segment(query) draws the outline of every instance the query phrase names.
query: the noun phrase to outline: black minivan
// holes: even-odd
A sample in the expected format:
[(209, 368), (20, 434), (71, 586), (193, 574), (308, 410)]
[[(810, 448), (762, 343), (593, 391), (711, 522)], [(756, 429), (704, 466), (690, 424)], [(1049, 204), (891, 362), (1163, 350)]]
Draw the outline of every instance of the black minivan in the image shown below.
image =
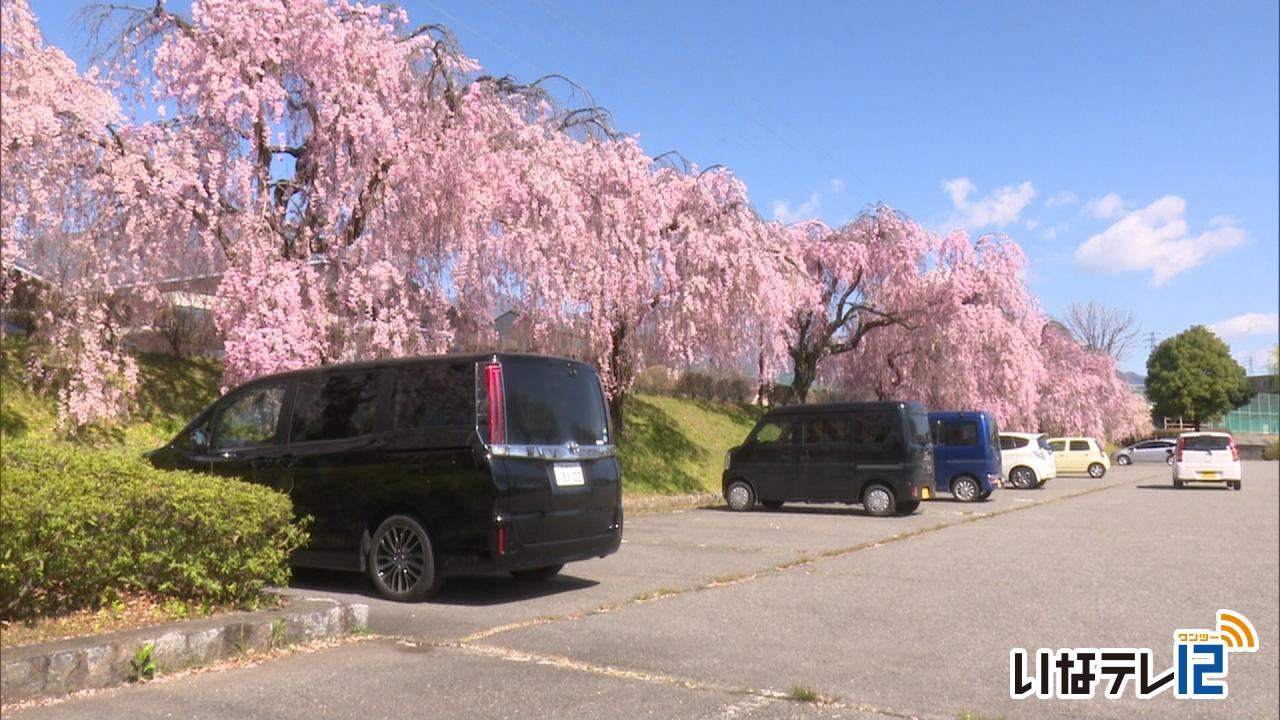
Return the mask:
[(310, 543), (292, 556), (293, 565), (367, 572), (379, 592), (392, 600), (419, 601), (437, 590), (444, 576), (502, 569), (527, 580), (552, 577), (568, 562), (605, 556), (619, 550), (623, 528), (620, 475), (607, 406), (598, 376), (590, 365), (568, 360), (516, 353), (398, 359), (327, 366), (261, 377), (232, 390), (200, 414), (170, 443), (147, 456), (159, 468), (200, 470), (268, 485), (290, 495), (298, 516), (311, 516)]
[(743, 444), (727, 451), (722, 482), (724, 496), (731, 510), (749, 511), (758, 501), (767, 508), (778, 508), (788, 501), (861, 503), (871, 515), (909, 514), (935, 495), (933, 459), (927, 411), (919, 402), (892, 402), (842, 403), (787, 406), (771, 410), (762, 417)]

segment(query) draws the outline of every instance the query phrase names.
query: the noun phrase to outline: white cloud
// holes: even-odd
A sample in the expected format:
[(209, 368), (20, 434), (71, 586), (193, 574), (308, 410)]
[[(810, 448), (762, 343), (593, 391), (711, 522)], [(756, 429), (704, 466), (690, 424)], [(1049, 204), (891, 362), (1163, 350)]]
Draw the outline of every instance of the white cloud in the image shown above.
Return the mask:
[(1189, 235), (1185, 219), (1186, 201), (1177, 195), (1165, 195), (1142, 209), (1130, 212), (1101, 233), (1091, 237), (1075, 250), (1075, 262), (1081, 267), (1111, 273), (1152, 270), (1152, 285), (1160, 286), (1170, 279), (1205, 262), (1211, 256), (1244, 243), (1245, 232), (1234, 224), (1221, 224), (1194, 236)]
[(1078, 198), (1074, 193), (1068, 190), (1063, 190), (1046, 199), (1045, 206), (1050, 209), (1068, 206), (1077, 202)]
[(845, 182), (840, 178), (834, 178), (830, 180), (830, 189), (833, 194), (837, 194), (841, 192), (845, 189)]
[(1103, 197), (1092, 199), (1086, 203), (1085, 210), (1089, 215), (1099, 219), (1116, 219), (1125, 214), (1129, 209), (1129, 205), (1125, 200), (1115, 193), (1109, 193)]
[(1017, 186), (1000, 186), (985, 197), (972, 202), (968, 197), (978, 189), (973, 182), (965, 177), (942, 181), (943, 190), (949, 195), (956, 211), (948, 225), (976, 229), (992, 225), (1003, 227), (1020, 219), (1020, 214), (1037, 194), (1030, 181)]
[(818, 192), (812, 192), (808, 199), (793, 208), (789, 200), (777, 200), (772, 203), (772, 215), (774, 220), (787, 224), (802, 220), (808, 220), (816, 217), (816, 212), (822, 199)]
[(1037, 219), (1030, 218), (1023, 222), (1025, 228), (1029, 230), (1035, 230), (1040, 226), (1040, 222)]
[(1275, 338), (1280, 335), (1280, 313), (1246, 313), (1213, 324), (1209, 327), (1218, 335), (1225, 338), (1240, 337), (1255, 335), (1265, 335)]

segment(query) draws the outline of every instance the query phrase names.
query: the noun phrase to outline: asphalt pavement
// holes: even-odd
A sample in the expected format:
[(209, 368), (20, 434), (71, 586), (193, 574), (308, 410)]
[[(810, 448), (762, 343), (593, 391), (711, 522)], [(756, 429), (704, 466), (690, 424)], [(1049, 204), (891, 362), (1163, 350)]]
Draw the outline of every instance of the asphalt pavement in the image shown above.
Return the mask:
[[(452, 580), (436, 600), (411, 606), (381, 601), (359, 577), (310, 573), (298, 576), (291, 593), (369, 603), (371, 638), (248, 667), (195, 674), (6, 713), (5, 718), (631, 718), (775, 718), (1000, 717), (1276, 717), (1280, 698), (1280, 567), (1280, 463), (1246, 462), (1242, 492), (1212, 487), (1173, 490), (1165, 465), (1116, 467), (1102, 479), (1059, 477), (1039, 491), (998, 490), (989, 501), (965, 505), (943, 495), (910, 517), (879, 519), (842, 506), (802, 506), (747, 513), (710, 509), (629, 518), (622, 551), (608, 558), (571, 565), (551, 582), (525, 585), (501, 574)], [(1218, 608), (1236, 609), (1254, 623), (1261, 644), (1257, 653), (1230, 653), (1227, 700), (1180, 700), (1170, 690), (1152, 699), (1045, 700), (1009, 698), (1010, 648), (1151, 648), (1157, 671), (1173, 665), (1175, 629), (1213, 627)], [(813, 693), (819, 704), (790, 698)]]

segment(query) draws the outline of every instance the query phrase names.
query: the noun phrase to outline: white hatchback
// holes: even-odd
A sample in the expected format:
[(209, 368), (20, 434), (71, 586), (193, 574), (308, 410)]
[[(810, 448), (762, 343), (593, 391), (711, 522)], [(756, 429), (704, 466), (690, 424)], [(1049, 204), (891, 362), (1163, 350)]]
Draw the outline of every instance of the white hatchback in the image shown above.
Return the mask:
[(1240, 490), (1242, 474), (1238, 448), (1230, 434), (1218, 432), (1190, 432), (1179, 435), (1175, 451), (1172, 475), (1174, 487), (1182, 487), (1184, 483), (1196, 482), (1223, 483), (1236, 490)]
[(1029, 489), (1041, 487), (1049, 480), (1056, 477), (1056, 462), (1046, 434), (1011, 432), (1001, 432), (999, 436), (1002, 464), (1010, 485), (1020, 489)]

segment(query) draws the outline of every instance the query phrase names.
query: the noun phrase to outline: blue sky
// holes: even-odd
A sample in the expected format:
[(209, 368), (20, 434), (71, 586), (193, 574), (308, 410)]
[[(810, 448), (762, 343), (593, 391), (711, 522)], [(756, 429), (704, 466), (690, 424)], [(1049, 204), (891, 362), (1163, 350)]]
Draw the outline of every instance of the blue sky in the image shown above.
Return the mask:
[[(1072, 300), (1093, 300), (1134, 312), (1144, 332), (1164, 338), (1199, 323), (1216, 328), (1245, 366), (1263, 373), (1280, 329), (1280, 3), (1263, 2), (851, 2), (496, 0), (410, 0), (405, 3), (412, 23), (437, 22), (453, 28), (465, 50), (491, 73), (526, 80), (557, 72), (576, 81), (653, 155), (673, 149), (700, 165), (724, 164), (744, 179), (762, 216), (781, 219), (820, 218), (835, 225), (877, 202), (886, 202), (931, 227), (1005, 232), (1020, 243), (1030, 258), (1028, 283), (1050, 315), (1060, 315)], [(31, 1), (47, 38), (83, 63), (83, 42), (70, 20), (81, 3)], [(1126, 356), (1122, 368), (1144, 372), (1146, 344)]]

